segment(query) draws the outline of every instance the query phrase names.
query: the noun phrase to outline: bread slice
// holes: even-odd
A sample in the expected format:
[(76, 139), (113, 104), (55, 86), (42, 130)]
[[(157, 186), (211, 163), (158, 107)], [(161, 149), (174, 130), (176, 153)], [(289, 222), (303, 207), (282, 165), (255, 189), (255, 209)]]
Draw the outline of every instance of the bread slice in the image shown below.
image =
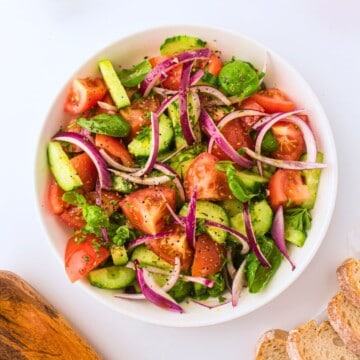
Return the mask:
[(269, 330), (264, 333), (258, 341), (256, 348), (255, 360), (286, 360), (290, 359), (288, 356), (286, 348), (286, 341), (288, 336), (288, 332), (280, 329), (272, 329), (274, 330)]
[(353, 305), (360, 308), (360, 260), (352, 258), (347, 259), (338, 267), (336, 272), (339, 285), (341, 290)]
[(289, 332), (289, 335), (287, 341), (287, 350), (290, 360), (349, 360), (358, 359), (360, 358), (347, 349), (344, 343), (332, 327), (328, 321), (324, 321), (318, 327), (316, 321), (312, 320)]
[(330, 323), (348, 348), (353, 352), (358, 355), (360, 360), (360, 308), (354, 306), (349, 300), (342, 292), (338, 292), (330, 301), (328, 304), (328, 315)]

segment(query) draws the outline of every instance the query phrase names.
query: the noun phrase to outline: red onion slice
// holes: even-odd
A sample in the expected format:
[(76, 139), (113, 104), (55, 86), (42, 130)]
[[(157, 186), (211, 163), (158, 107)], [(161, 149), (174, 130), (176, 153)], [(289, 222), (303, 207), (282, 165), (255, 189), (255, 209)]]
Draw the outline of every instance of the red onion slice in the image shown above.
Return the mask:
[(236, 163), (245, 168), (249, 168), (252, 167), (253, 163), (252, 161), (240, 155), (229, 143), (217, 127), (205, 109), (202, 109), (200, 115), (200, 119), (203, 125), (208, 133), (210, 137), (214, 138), (214, 140), (229, 157)]
[(181, 77), (179, 89), (179, 103), (180, 123), (183, 134), (187, 144), (192, 145), (196, 140), (192, 127), (191, 121), (189, 117), (188, 110), (188, 98), (190, 79), (190, 75), (193, 64), (193, 61), (188, 63), (184, 64)]
[(158, 155), (159, 145), (159, 123), (157, 115), (151, 112), (151, 138), (150, 147), (151, 149), (150, 154), (144, 167), (138, 171), (133, 174), (135, 176), (139, 176), (139, 177), (149, 173), (152, 170), (155, 163)]
[(276, 245), (280, 251), (288, 261), (290, 264), (293, 271), (296, 267), (295, 265), (292, 261), (287, 251), (285, 239), (285, 231), (284, 218), (283, 207), (279, 206), (275, 213), (275, 214), (271, 231), (272, 238), (273, 238)]
[(112, 186), (112, 180), (105, 161), (102, 157), (99, 151), (89, 140), (89, 139), (77, 133), (71, 132), (62, 132), (57, 134), (52, 138), (53, 140), (64, 141), (71, 143), (77, 146), (87, 153), (93, 162), (97, 170), (99, 177), (100, 185), (102, 189), (110, 190)]
[(188, 213), (186, 217), (185, 218), (185, 228), (187, 240), (191, 248), (194, 249), (195, 247), (196, 236), (195, 238), (196, 230), (196, 209), (197, 191), (197, 187), (195, 186), (191, 195), (190, 201), (189, 202)]
[(249, 242), (250, 247), (254, 252), (255, 255), (263, 266), (267, 267), (271, 267), (271, 265), (263, 254), (256, 239), (251, 222), (251, 218), (248, 206), (248, 203), (243, 203), (243, 216), (244, 218), (245, 228)]
[(236, 273), (236, 269), (233, 264), (232, 255), (232, 247), (230, 246), (228, 246), (226, 250), (226, 265), (227, 271), (231, 279), (234, 279)]
[(146, 235), (133, 240), (129, 242), (129, 243), (127, 246), (127, 250), (131, 250), (136, 247), (140, 245), (144, 244), (149, 241), (155, 240), (162, 239), (172, 234), (171, 232), (163, 232), (158, 234), (152, 235)]
[(242, 245), (242, 247), (241, 254), (245, 254), (249, 252), (250, 248), (249, 246), (249, 242), (248, 238), (244, 236), (244, 235), (232, 228), (223, 224), (209, 220), (205, 220), (205, 225), (210, 226), (216, 227), (226, 231), (233, 235), (233, 236), (239, 240)]
[(250, 149), (245, 147), (244, 152), (252, 158), (260, 161), (264, 163), (278, 168), (295, 170), (318, 169), (326, 168), (328, 166), (323, 163), (296, 161), (275, 159), (263, 156)]
[(107, 164), (116, 169), (130, 173), (134, 173), (140, 170), (140, 168), (129, 167), (125, 166), (122, 164), (113, 159), (104, 149), (100, 149), (99, 151), (102, 156), (107, 163)]
[(191, 91), (203, 93), (205, 93), (217, 99), (223, 104), (229, 106), (231, 105), (231, 103), (229, 99), (223, 93), (217, 89), (211, 86), (201, 85), (196, 85), (191, 88)]
[(142, 82), (140, 86), (140, 91), (144, 97), (147, 97), (153, 87), (160, 78), (165, 73), (180, 63), (185, 63), (199, 59), (209, 59), (211, 55), (211, 50), (206, 48), (202, 49), (187, 51), (180, 54), (172, 58), (167, 59), (159, 64), (150, 71), (146, 76)]
[(99, 101), (97, 103), (100, 108), (107, 111), (107, 112), (112, 113), (116, 113), (117, 111), (117, 110), (116, 106), (110, 104), (105, 102)]
[(246, 258), (241, 264), (237, 271), (233, 280), (231, 293), (232, 295), (232, 303), (233, 307), (237, 306), (239, 299), (241, 293), (246, 283), (245, 272), (244, 272), (246, 264)]
[(224, 294), (223, 296), (222, 294), (223, 301), (219, 301), (219, 297), (215, 298), (211, 298), (204, 300), (191, 299), (193, 302), (197, 304), (205, 307), (209, 309), (217, 308), (217, 307), (225, 305), (231, 302), (231, 295), (229, 294)]
[(181, 262), (179, 257), (177, 255), (174, 260), (174, 265), (173, 269), (169, 275), (170, 276), (164, 286), (162, 286), (162, 290), (166, 292), (170, 291), (178, 280), (179, 278), (180, 273), (181, 269)]
[(158, 185), (163, 184), (170, 181), (172, 179), (167, 175), (160, 176), (154, 177), (145, 177), (135, 176), (132, 174), (130, 174), (109, 168), (109, 171), (113, 173), (118, 176), (119, 176), (128, 181), (137, 184), (150, 186), (154, 186)]
[(167, 310), (180, 313), (184, 312), (183, 308), (169, 295), (157, 284), (149, 272), (146, 268), (140, 268), (136, 263), (136, 275), (138, 283), (142, 292), (147, 300), (158, 306)]
[(255, 110), (236, 110), (224, 116), (217, 125), (217, 126), (220, 130), (227, 124), (233, 120), (239, 118), (249, 116), (264, 116), (268, 115), (266, 113)]
[(122, 292), (114, 295), (114, 297), (123, 299), (136, 300), (144, 300), (146, 299), (144, 295), (141, 293), (128, 293)]
[(154, 166), (155, 169), (160, 171), (166, 175), (171, 178), (177, 189), (181, 200), (184, 202), (185, 200), (185, 192), (179, 176), (177, 174), (171, 167), (163, 163), (157, 162), (156, 162)]

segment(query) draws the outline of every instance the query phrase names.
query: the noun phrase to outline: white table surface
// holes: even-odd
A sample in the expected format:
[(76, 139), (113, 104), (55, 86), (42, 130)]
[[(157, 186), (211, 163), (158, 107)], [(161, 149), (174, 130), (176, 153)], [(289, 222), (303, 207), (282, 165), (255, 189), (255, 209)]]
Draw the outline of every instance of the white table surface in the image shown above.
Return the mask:
[[(348, 254), (348, 239), (353, 231), (359, 231), (360, 215), (359, 165), (360, 145), (359, 85), (360, 81), (360, 4), (359, 0), (298, 0), (294, 1), (242, 0), (203, 1), (185, 0), (174, 2), (158, 1), (35, 0), (29, 1), (14, 0), (0, 2), (0, 65), (1, 123), (0, 228), (0, 268), (17, 272), (43, 294), (96, 349), (106, 359), (252, 359), (256, 341), (264, 330), (275, 327), (290, 329), (315, 316), (324, 306), (337, 289), (334, 270)], [(264, 307), (244, 317), (219, 325), (203, 328), (169, 328), (144, 323), (111, 311), (90, 297), (79, 287), (70, 283), (64, 274), (63, 267), (55, 257), (35, 215), (33, 175), (35, 150), (38, 134), (45, 116), (58, 90), (83, 61), (100, 49), (123, 36), (149, 27), (176, 23), (216, 25), (245, 34), (265, 44), (281, 55), (300, 72), (317, 94), (327, 114), (333, 130), (339, 159), (339, 184), (337, 201), (331, 225), (319, 251), (303, 274), (286, 291)]]

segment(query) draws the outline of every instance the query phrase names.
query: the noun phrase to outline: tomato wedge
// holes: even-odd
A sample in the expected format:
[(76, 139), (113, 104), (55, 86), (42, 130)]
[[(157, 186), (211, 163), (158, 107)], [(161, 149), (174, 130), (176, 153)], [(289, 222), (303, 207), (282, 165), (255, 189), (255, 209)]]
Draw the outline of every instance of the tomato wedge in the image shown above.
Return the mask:
[(272, 132), (278, 144), (278, 150), (272, 153), (272, 157), (283, 160), (298, 160), (304, 152), (306, 148), (304, 139), (301, 130), (293, 124), (285, 121), (281, 121), (272, 126)]
[[(181, 265), (181, 269), (187, 271), (190, 267), (192, 263), (193, 254), (193, 250), (189, 246), (184, 228), (180, 226), (176, 226), (169, 229), (170, 233), (171, 234), (161, 239), (152, 240), (147, 242), (146, 246), (161, 258), (171, 264), (174, 264), (175, 257), (178, 256), (180, 259)], [(167, 228), (163, 231), (167, 232)]]
[(195, 245), (194, 259), (191, 271), (193, 276), (198, 276), (203, 277), (207, 276), (212, 275), (220, 271), (223, 264), (224, 254), (224, 249), (223, 245), (217, 243), (213, 240), (208, 235), (204, 233), (197, 237)]
[[(173, 90), (177, 90), (179, 89), (182, 72), (183, 65), (181, 64), (177, 64), (179, 65), (174, 66), (171, 70), (167, 71), (167, 75), (166, 79), (162, 81), (162, 85), (167, 89)], [(154, 57), (149, 60), (153, 68), (158, 65), (165, 60), (174, 57), (172, 56), (168, 56), (162, 55), (160, 56)]]
[[(246, 98), (246, 99), (242, 101), (242, 103), (238, 106), (235, 108), (241, 109), (252, 110), (256, 110), (262, 112), (264, 112), (264, 108), (259, 104), (251, 98)], [(247, 116), (245, 117), (241, 117), (241, 124), (246, 133), (248, 133), (252, 130), (252, 126), (260, 119), (260, 116)]]
[(100, 241), (96, 236), (91, 234), (77, 233), (71, 237), (68, 241), (65, 252), (65, 268), (68, 276), (71, 282), (75, 282), (84, 276), (106, 259), (110, 255), (109, 251), (106, 247), (102, 246)]
[(89, 156), (85, 152), (75, 156), (70, 160), (75, 170), (81, 179), (83, 183), (83, 189), (87, 192), (94, 190), (96, 183), (98, 175), (96, 168), (93, 162)]
[(292, 207), (300, 205), (305, 201), (309, 199), (311, 196), (307, 187), (304, 183), (302, 179), (300, 171), (295, 170), (291, 170), (279, 169), (272, 175), (269, 181), (268, 187), (269, 191), (269, 200), (271, 207), (275, 210), (281, 205), (285, 207)]
[(164, 197), (169, 205), (174, 209), (176, 205), (176, 193), (173, 189), (162, 186), (157, 186), (140, 189), (128, 195), (120, 202), (120, 206), (124, 214), (135, 228), (149, 234), (157, 234), (163, 230), (167, 219), (170, 214), (165, 204)]
[(223, 64), (219, 57), (214, 53), (212, 53), (208, 63), (207, 66), (207, 68), (208, 72), (215, 76), (218, 76), (223, 66)]
[(232, 197), (228, 184), (226, 174), (216, 169), (216, 164), (219, 160), (217, 157), (209, 153), (202, 153), (195, 158), (188, 169), (185, 176), (184, 185), (186, 196), (189, 200), (195, 187), (197, 187), (197, 198), (203, 200), (208, 200), (219, 201), (228, 199)]
[(99, 148), (106, 150), (109, 154), (119, 159), (125, 166), (132, 167), (134, 163), (133, 159), (127, 148), (119, 138), (117, 138), (102, 134), (96, 134), (95, 139), (95, 145)]
[(79, 114), (91, 108), (100, 100), (104, 97), (107, 91), (107, 88), (104, 82), (101, 78), (91, 78), (77, 78), (73, 80), (71, 85), (68, 91), (67, 98), (64, 107), (65, 111), (71, 114)]
[(252, 99), (264, 108), (266, 112), (270, 113), (281, 112), (286, 112), (291, 111), (295, 109), (295, 104), (289, 99), (285, 93), (280, 90), (276, 88), (270, 88), (261, 91), (251, 96), (251, 100)]

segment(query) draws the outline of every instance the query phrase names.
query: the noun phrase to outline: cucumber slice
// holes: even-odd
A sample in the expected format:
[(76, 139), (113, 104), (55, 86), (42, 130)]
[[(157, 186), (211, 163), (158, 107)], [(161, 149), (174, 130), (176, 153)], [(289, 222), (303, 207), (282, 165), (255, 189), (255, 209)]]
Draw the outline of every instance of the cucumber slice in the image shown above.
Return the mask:
[(108, 289), (119, 289), (124, 288), (132, 284), (135, 280), (135, 271), (131, 268), (120, 266), (111, 266), (91, 271), (89, 272), (89, 278), (91, 285), (101, 288)]
[(155, 266), (159, 268), (164, 269), (170, 270), (174, 267), (173, 266), (159, 257), (152, 251), (148, 249), (145, 245), (141, 245), (137, 247), (136, 247), (133, 252), (131, 256), (131, 261), (138, 260), (141, 265)]
[(70, 191), (82, 186), (83, 184), (81, 179), (76, 172), (70, 161), (70, 160), (59, 142), (50, 142), (47, 149), (49, 166), (52, 173), (58, 185), (65, 191)]
[(119, 246), (113, 245), (110, 247), (110, 251), (111, 255), (114, 265), (124, 265), (128, 262), (128, 258), (127, 253), (125, 246)]
[[(196, 218), (203, 219), (207, 219), (224, 225), (229, 226), (229, 222), (228, 215), (222, 207), (217, 204), (207, 201), (200, 200), (196, 202)], [(227, 231), (217, 228), (209, 226), (206, 226), (206, 231), (209, 236), (215, 241), (220, 244), (225, 242), (227, 235)], [(180, 211), (180, 215), (186, 216), (188, 212), (188, 204), (185, 204)]]
[[(162, 114), (159, 118), (159, 153), (166, 151), (170, 146), (173, 140), (174, 136), (174, 132), (171, 121), (166, 115)], [(150, 131), (145, 133), (140, 132), (129, 144), (128, 147), (129, 152), (136, 157), (146, 157), (150, 155), (151, 143), (150, 135)]]
[(160, 51), (161, 55), (172, 55), (181, 53), (185, 51), (202, 48), (206, 47), (206, 42), (198, 38), (185, 35), (178, 35), (178, 36), (167, 38), (164, 42), (160, 47)]
[(130, 105), (130, 100), (119, 78), (116, 73), (110, 60), (104, 59), (106, 60), (101, 60), (98, 64), (100, 71), (106, 84), (108, 88), (112, 98), (117, 108), (122, 108), (126, 106)]

